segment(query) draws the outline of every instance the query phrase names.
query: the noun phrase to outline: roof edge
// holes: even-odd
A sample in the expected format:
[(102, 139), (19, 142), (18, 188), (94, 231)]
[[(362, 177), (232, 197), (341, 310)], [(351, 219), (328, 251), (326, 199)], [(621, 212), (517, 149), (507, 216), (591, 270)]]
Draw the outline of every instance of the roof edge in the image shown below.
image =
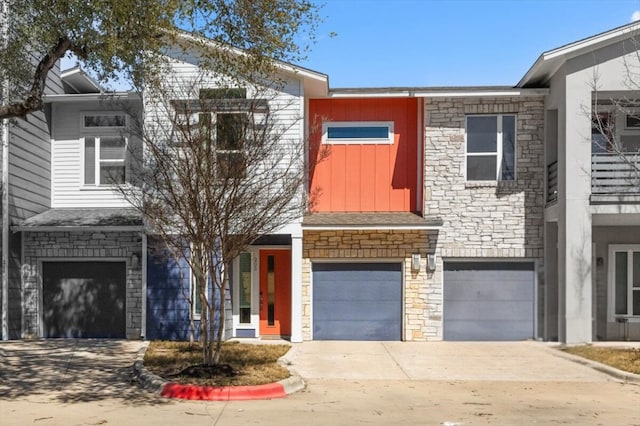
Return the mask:
[[(517, 84), (516, 87), (524, 87), (531, 79), (544, 63), (556, 59), (567, 59), (562, 57), (590, 47), (600, 43), (604, 43), (615, 40), (623, 36), (640, 31), (640, 21), (635, 21), (573, 42), (572, 42), (544, 52), (540, 55)], [(560, 63), (555, 69), (560, 67)]]
[(362, 88), (353, 88), (331, 89), (329, 92), (329, 97), (338, 98), (358, 98), (381, 97), (460, 97), (483, 96), (503, 97), (524, 96), (543, 96), (548, 94), (549, 90), (545, 88), (524, 88), (508, 86), (493, 86), (461, 87), (451, 86), (453, 87), (416, 87)]
[(54, 94), (44, 95), (44, 103), (50, 103), (78, 102), (85, 101), (96, 101), (119, 100), (141, 100), (140, 96), (137, 92), (129, 91), (123, 92), (112, 92), (92, 93), (70, 94)]
[[(285, 72), (301, 77), (315, 80), (326, 83), (328, 88), (328, 75), (319, 72), (283, 61), (275, 59), (271, 59), (275, 64), (277, 68)], [(181, 30), (176, 33), (177, 37), (187, 42), (193, 42), (207, 45), (214, 49), (223, 49), (233, 54), (240, 56), (246, 56), (247, 54), (244, 50), (227, 45), (223, 45), (211, 39), (185, 31)]]

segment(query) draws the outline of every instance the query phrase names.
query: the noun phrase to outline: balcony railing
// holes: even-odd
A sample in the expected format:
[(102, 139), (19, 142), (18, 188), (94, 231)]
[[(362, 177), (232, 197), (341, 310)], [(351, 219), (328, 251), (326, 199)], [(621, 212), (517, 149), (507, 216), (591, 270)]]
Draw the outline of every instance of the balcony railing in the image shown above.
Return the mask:
[(558, 167), (557, 160), (547, 166), (547, 186), (546, 201), (549, 203), (557, 200), (558, 196)]
[(640, 158), (635, 154), (602, 153), (592, 155), (592, 194), (621, 195), (636, 195), (640, 194)]

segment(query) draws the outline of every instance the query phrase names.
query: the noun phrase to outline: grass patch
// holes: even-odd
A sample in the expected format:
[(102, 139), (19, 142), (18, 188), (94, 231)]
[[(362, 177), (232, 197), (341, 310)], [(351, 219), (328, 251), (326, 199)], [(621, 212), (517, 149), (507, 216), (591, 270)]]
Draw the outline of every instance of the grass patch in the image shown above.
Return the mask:
[(231, 378), (221, 375), (204, 378), (195, 378), (176, 375), (189, 366), (202, 364), (202, 349), (199, 344), (191, 348), (187, 342), (151, 341), (144, 357), (144, 365), (149, 371), (174, 383), (219, 386), (259, 385), (276, 382), (291, 376), (288, 370), (277, 363), (278, 359), (288, 352), (291, 346), (278, 344), (243, 344), (239, 342), (223, 342), (220, 360), (220, 364), (227, 364), (239, 373)]
[(565, 352), (602, 363), (630, 373), (640, 374), (640, 349), (626, 348), (614, 348), (587, 346), (575, 346), (562, 349)]

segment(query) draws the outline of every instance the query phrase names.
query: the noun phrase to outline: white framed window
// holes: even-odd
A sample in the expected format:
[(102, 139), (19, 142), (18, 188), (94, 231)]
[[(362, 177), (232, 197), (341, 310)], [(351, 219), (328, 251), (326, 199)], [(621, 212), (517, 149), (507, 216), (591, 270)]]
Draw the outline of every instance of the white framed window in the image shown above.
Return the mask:
[(466, 119), (466, 181), (511, 181), (516, 179), (516, 162), (515, 158), (516, 148), (516, 115), (468, 115)]
[(200, 298), (198, 294), (195, 275), (194, 274), (190, 267), (189, 269), (190, 296), (192, 301), (191, 306), (191, 315), (194, 320), (200, 320), (202, 311), (202, 304)]
[(394, 144), (394, 123), (391, 121), (343, 121), (341, 122), (323, 122), (322, 129), (322, 144)]
[(126, 164), (128, 140), (124, 133), (127, 126), (127, 115), (121, 112), (108, 112), (85, 112), (80, 115), (82, 137), (81, 141), (82, 157), (82, 185), (87, 186), (111, 186), (126, 183)]
[(618, 317), (636, 317), (640, 320), (640, 245), (609, 245), (608, 262), (608, 320), (612, 322)]
[(126, 161), (127, 139), (119, 135), (104, 136), (86, 136), (82, 138), (83, 156), (83, 184), (86, 186), (108, 186), (126, 183)]
[[(251, 268), (252, 262), (252, 256), (250, 252), (242, 252), (238, 257), (238, 268), (239, 270), (237, 288), (238, 288), (238, 312), (239, 318), (238, 323), (244, 325), (251, 324), (252, 300), (253, 296), (252, 287), (252, 272)], [(229, 275), (231, 278), (232, 274)]]

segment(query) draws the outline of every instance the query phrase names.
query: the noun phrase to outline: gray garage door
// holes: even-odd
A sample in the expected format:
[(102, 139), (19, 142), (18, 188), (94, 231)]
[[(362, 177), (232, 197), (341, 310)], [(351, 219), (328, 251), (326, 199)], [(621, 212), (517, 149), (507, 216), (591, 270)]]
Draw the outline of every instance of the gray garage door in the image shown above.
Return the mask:
[(481, 262), (444, 262), (444, 340), (523, 340), (534, 337), (534, 264), (519, 262), (489, 263)]
[(401, 263), (313, 263), (313, 339), (318, 340), (401, 340), (402, 300), (402, 282)]
[(126, 268), (124, 262), (43, 262), (43, 303), (44, 337), (115, 338), (124, 338), (126, 333), (125, 314)]

